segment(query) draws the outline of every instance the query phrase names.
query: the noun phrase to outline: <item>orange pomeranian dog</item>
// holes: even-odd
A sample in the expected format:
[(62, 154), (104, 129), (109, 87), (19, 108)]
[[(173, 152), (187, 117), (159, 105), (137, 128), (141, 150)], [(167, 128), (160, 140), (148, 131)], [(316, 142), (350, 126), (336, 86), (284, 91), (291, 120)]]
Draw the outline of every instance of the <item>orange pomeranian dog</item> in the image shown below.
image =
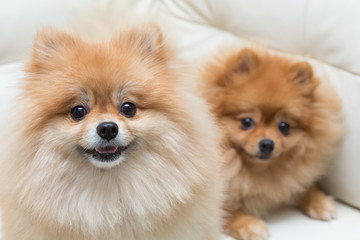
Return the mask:
[(164, 41), (160, 31), (154, 24), (124, 30), (106, 42), (90, 42), (68, 33), (49, 29), (40, 31), (36, 36), (31, 57), (26, 68), (27, 76), (22, 83), (22, 91), (16, 104), (17, 110), (6, 134), (6, 143), (2, 144), (1, 169), (1, 185), (4, 239), (11, 240), (27, 239), (46, 240), (90, 240), (94, 239), (109, 240), (184, 240), (195, 239), (213, 240), (221, 238), (221, 180), (217, 174), (219, 154), (217, 148), (219, 136), (216, 131), (207, 132), (215, 127), (204, 102), (182, 86), (185, 77)]
[(339, 99), (330, 86), (316, 77), (310, 64), (306, 62), (297, 62), (286, 57), (272, 54), (264, 50), (255, 50), (249, 48), (223, 55), (216, 62), (208, 63), (203, 70), (204, 96), (212, 105), (222, 127), (226, 141), (224, 153), (226, 157), (225, 174), (228, 178), (227, 197), (225, 208), (230, 214), (228, 221), (228, 232), (237, 239), (256, 240), (268, 238), (268, 228), (260, 218), (279, 206), (286, 204), (297, 204), (303, 212), (315, 219), (330, 220), (335, 216), (335, 207), (332, 199), (316, 188), (314, 184), (325, 172), (330, 159), (343, 135), (343, 127), (341, 123), (341, 105)]

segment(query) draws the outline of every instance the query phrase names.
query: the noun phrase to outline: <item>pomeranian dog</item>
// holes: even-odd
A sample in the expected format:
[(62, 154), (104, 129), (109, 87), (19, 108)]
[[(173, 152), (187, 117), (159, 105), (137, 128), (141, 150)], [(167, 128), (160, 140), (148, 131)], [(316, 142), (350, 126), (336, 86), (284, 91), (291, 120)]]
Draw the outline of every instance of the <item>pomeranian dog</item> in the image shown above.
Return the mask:
[(315, 219), (328, 220), (334, 218), (336, 212), (333, 200), (315, 187), (315, 183), (325, 172), (343, 134), (340, 100), (329, 84), (317, 77), (309, 63), (293, 60), (288, 57), (273, 54), (263, 49), (246, 48), (236, 52), (223, 53), (217, 60), (206, 64), (202, 72), (203, 83), (202, 88), (205, 97), (211, 104), (224, 133), (225, 174), (228, 178), (225, 204), (224, 208), (229, 212), (228, 227), (229, 234), (237, 239), (252, 240), (267, 239), (269, 235), (267, 226), (260, 218), (284, 204), (297, 204), (305, 214)]
[(69, 33), (51, 29), (40, 30), (35, 38), (31, 56), (26, 66), (26, 73), (11, 121), (7, 126), (0, 164), (1, 170), (1, 193), (4, 239), (11, 240), (28, 239), (45, 240), (72, 239), (80, 240), (98, 239), (105, 240), (184, 240), (194, 239), (214, 240), (220, 238), (222, 219), (222, 182), (218, 173), (220, 152), (218, 148), (219, 134), (208, 110), (206, 102), (189, 90), (183, 82), (187, 78), (157, 26), (150, 24), (124, 30), (107, 41), (91, 42)]

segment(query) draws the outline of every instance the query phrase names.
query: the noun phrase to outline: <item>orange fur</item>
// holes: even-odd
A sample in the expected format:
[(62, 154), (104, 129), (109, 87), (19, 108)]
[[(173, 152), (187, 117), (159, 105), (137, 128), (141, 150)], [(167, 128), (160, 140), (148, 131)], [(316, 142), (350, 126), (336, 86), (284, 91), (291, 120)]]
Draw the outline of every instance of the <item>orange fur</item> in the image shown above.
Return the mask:
[[(230, 212), (241, 210), (244, 214), (238, 214), (242, 224), (236, 224), (240, 229), (247, 214), (260, 217), (284, 204), (294, 204), (325, 172), (330, 159), (336, 151), (337, 146), (343, 134), (343, 127), (341, 119), (341, 104), (336, 94), (326, 81), (322, 81), (314, 72), (310, 64), (306, 62), (299, 62), (283, 56), (272, 54), (265, 50), (254, 50), (249, 48), (236, 52), (223, 53), (217, 60), (209, 63), (202, 70), (202, 77), (203, 81), (201, 87), (204, 96), (211, 105), (218, 118), (224, 137), (225, 174), (228, 178), (227, 197), (224, 208)], [(230, 230), (233, 236), (239, 239), (266, 239), (266, 228), (261, 235), (238, 235), (243, 230), (236, 231), (230, 221)], [(274, 147), (270, 154), (265, 156), (260, 149), (260, 142), (265, 139), (272, 141)], [(286, 123), (290, 125), (290, 133), (283, 134), (279, 129), (279, 123)], [(245, 118), (252, 118), (250, 128), (241, 125)], [(236, 216), (233, 221), (239, 221)]]
[[(1, 198), (2, 202), (4, 239), (10, 240), (27, 239), (45, 240), (70, 239), (114, 239), (159, 240), (218, 239), (221, 231), (221, 195), (222, 182), (217, 172), (219, 153), (217, 148), (219, 136), (216, 131), (206, 134), (207, 130), (215, 128), (205, 103), (181, 86), (185, 78), (169, 47), (165, 44), (159, 29), (151, 24), (121, 32), (106, 42), (89, 42), (68, 33), (45, 28), (37, 34), (32, 54), (26, 69), (27, 76), (22, 83), (22, 91), (16, 103), (16, 109), (6, 134), (7, 143), (3, 144), (1, 162)], [(82, 149), (89, 147), (89, 140), (100, 122), (110, 120), (116, 123), (129, 147), (122, 153), (118, 164), (94, 166)], [(136, 116), (129, 118), (119, 113), (120, 104), (127, 101), (135, 103), (137, 107)], [(77, 105), (84, 105), (90, 110), (83, 120), (75, 121), (70, 116), (70, 110)]]

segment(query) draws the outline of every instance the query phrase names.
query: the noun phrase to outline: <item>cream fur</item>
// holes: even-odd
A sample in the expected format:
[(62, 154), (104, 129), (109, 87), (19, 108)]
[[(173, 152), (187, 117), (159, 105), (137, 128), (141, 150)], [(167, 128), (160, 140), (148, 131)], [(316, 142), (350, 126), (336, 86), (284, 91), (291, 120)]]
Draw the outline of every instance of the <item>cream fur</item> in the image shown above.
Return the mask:
[[(101, 112), (90, 112), (88, 119), (89, 123), (70, 123), (67, 115), (57, 114), (45, 118), (38, 113), (50, 111), (44, 107), (63, 97), (48, 89), (40, 89), (38, 93), (31, 93), (41, 87), (30, 78), (53, 81), (52, 73), (42, 75), (32, 72), (35, 65), (30, 65), (39, 58), (37, 49), (34, 58), (30, 60), (29, 77), (25, 79), (26, 87), (16, 104), (19, 108), (14, 115), (5, 134), (7, 140), (1, 147), (1, 195), (3, 214), (4, 239), (11, 240), (25, 239), (48, 240), (72, 239), (81, 240), (103, 239), (142, 240), (214, 240), (220, 238), (221, 220), (222, 181), (218, 173), (220, 155), (217, 146), (219, 137), (205, 103), (197, 97), (170, 82), (180, 82), (184, 80), (178, 69), (166, 68), (171, 64), (171, 60), (156, 59), (160, 54), (154, 56), (154, 60), (140, 58), (105, 62), (110, 67), (96, 69), (88, 68), (102, 76), (107, 74), (103, 69), (107, 69), (111, 73), (123, 65), (125, 69), (151, 64), (159, 83), (143, 83), (146, 87), (137, 91), (149, 93), (155, 98), (157, 94), (172, 99), (173, 105), (164, 105), (139, 112), (139, 117), (125, 121), (128, 128), (135, 137), (135, 141), (124, 154), (120, 163), (107, 169), (98, 168), (76, 151), (76, 146), (86, 138), (94, 123), (103, 117)], [(80, 40), (65, 33), (55, 34), (55, 40), (60, 42), (65, 38), (65, 47), (68, 39), (74, 38), (76, 47), (82, 55), (81, 62), (99, 46), (88, 47)], [(94, 84), (104, 89), (95, 90), (94, 94), (104, 91), (105, 87), (119, 82), (105, 82), (113, 76), (109, 74), (97, 83), (80, 83), (84, 86)], [(111, 111), (107, 113), (119, 122), (124, 118)], [(156, 34), (150, 32), (150, 41), (158, 41), (159, 33), (155, 30)], [(60, 82), (56, 85), (60, 92), (68, 87), (66, 83)], [(125, 43), (138, 48), (138, 43), (132, 38)], [(50, 60), (54, 72), (58, 67), (57, 62)], [(140, 36), (149, 27), (134, 31)], [(99, 50), (98, 56), (114, 53)], [(75, 76), (68, 84), (79, 84)], [(125, 93), (133, 85), (123, 84)], [(42, 31), (37, 38), (48, 38)], [(142, 100), (150, 104), (151, 98)], [(46, 54), (45, 58), (51, 57), (51, 52)], [(126, 51), (133, 51), (129, 46)]]

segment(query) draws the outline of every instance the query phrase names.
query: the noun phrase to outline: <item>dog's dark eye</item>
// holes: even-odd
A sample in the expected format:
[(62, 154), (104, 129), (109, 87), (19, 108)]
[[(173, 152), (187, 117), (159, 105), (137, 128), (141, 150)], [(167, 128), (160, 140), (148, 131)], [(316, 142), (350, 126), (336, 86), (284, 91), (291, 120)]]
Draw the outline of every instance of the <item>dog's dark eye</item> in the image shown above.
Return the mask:
[(284, 122), (280, 122), (278, 126), (280, 132), (285, 136), (289, 135), (290, 131), (290, 125), (288, 123)]
[(121, 105), (120, 111), (124, 116), (129, 118), (133, 117), (136, 113), (136, 105), (134, 103), (130, 102), (126, 102)]
[(255, 123), (253, 119), (248, 117), (246, 118), (241, 119), (241, 127), (243, 130), (247, 130), (253, 128), (255, 125)]
[(88, 113), (85, 107), (83, 106), (76, 106), (71, 109), (70, 114), (72, 118), (73, 119), (77, 121), (82, 120), (87, 114)]

